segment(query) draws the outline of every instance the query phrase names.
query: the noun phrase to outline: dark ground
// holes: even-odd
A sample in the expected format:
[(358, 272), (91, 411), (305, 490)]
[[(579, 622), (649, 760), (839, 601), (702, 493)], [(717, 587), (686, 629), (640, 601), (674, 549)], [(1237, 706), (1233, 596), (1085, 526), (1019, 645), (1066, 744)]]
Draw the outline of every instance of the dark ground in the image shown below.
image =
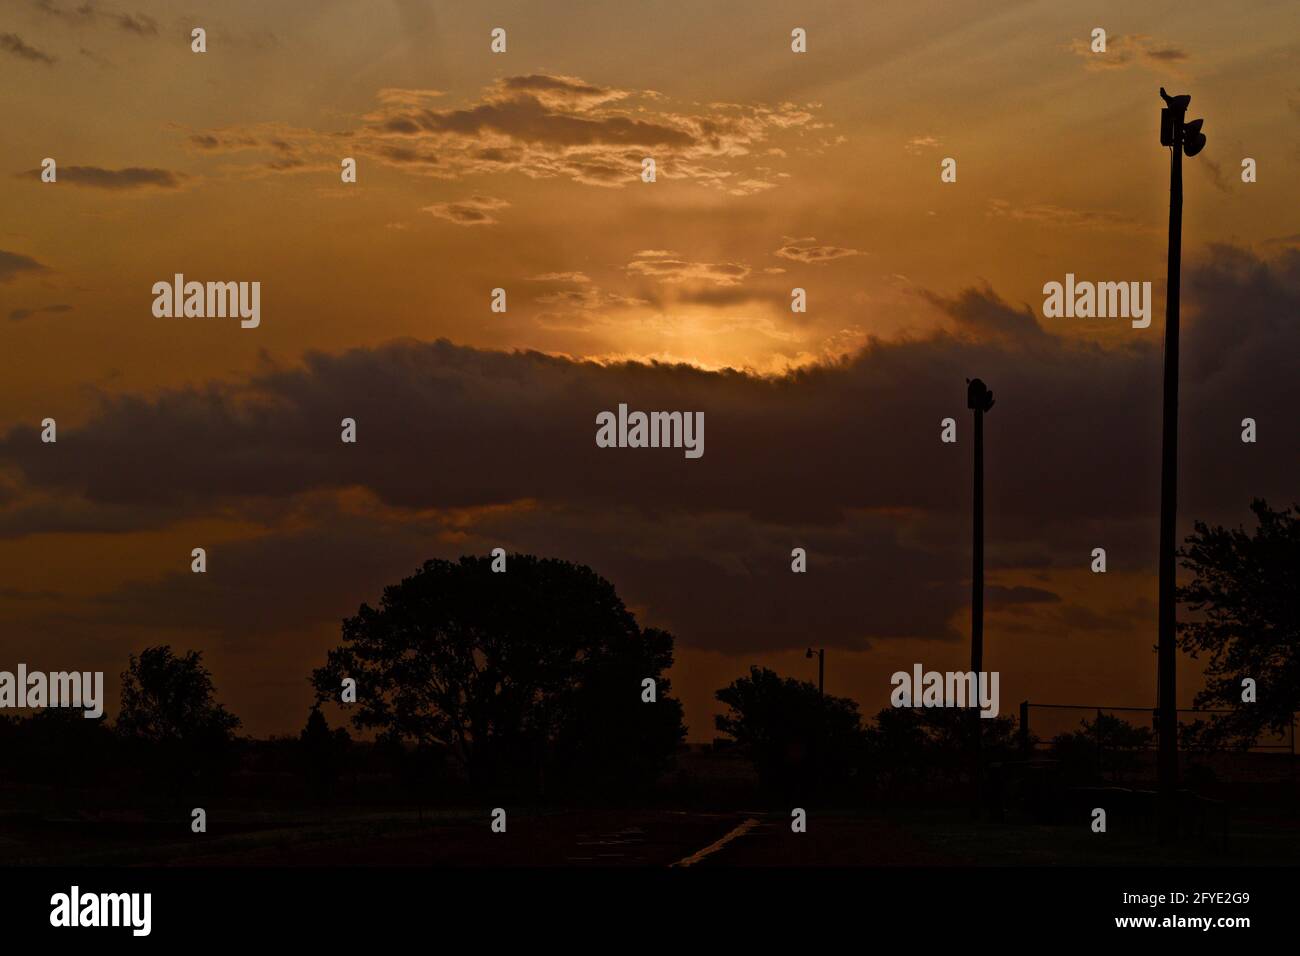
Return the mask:
[(171, 824), (111, 817), (51, 818), (25, 814), (0, 817), (0, 862), (14, 864), (294, 865), (665, 866), (686, 861), (695, 866), (950, 865), (1046, 865), (1257, 864), (1294, 865), (1300, 861), (1300, 821), (1235, 820), (1226, 852), (1213, 840), (1191, 839), (1170, 850), (1159, 850), (1147, 834), (1093, 834), (1083, 820), (1077, 826), (977, 823), (957, 808), (911, 811), (812, 810), (806, 833), (793, 833), (785, 811), (680, 811), (661, 809), (508, 810), (507, 833), (492, 833), (489, 807), (470, 810), (402, 811), (263, 815), (210, 815), (206, 834), (191, 834), (187, 813)]

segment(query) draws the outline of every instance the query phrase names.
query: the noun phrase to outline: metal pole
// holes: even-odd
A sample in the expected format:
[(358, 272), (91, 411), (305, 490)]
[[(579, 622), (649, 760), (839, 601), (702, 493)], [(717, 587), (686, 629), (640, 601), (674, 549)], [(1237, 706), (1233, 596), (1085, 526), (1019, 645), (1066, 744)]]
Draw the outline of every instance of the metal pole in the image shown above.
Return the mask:
[(1176, 615), (1175, 570), (1177, 494), (1178, 385), (1179, 381), (1179, 310), (1182, 198), (1182, 114), (1173, 118), (1178, 131), (1171, 149), (1171, 177), (1167, 277), (1167, 297), (1163, 386), (1163, 411), (1158, 582), (1158, 660), (1160, 723), (1158, 777), (1161, 806), (1160, 839), (1166, 843), (1177, 835), (1178, 735), (1175, 619)]
[(977, 678), (982, 669), (983, 635), (983, 585), (984, 571), (983, 542), (984, 530), (983, 499), (984, 495), (983, 480), (983, 411), (977, 408), (974, 413), (974, 461), (973, 544), (971, 650), (971, 669)]
[(1020, 703), (1020, 745), (1023, 758), (1029, 759), (1030, 754), (1029, 703), (1027, 700)]
[[(983, 441), (983, 408), (975, 408), (974, 413), (973, 563), (972, 578), (971, 669), (974, 675), (975, 687), (979, 687), (979, 676), (982, 670), (983, 644), (984, 530)], [(971, 712), (971, 722), (973, 738), (973, 784), (974, 812), (976, 819), (980, 819), (982, 800), (982, 731), (977, 699)]]

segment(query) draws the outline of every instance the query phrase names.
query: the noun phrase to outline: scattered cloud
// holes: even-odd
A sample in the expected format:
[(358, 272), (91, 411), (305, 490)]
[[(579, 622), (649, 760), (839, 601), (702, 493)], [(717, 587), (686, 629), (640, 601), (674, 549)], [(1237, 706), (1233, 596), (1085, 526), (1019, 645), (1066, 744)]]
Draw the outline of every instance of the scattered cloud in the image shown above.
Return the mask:
[(585, 273), (579, 272), (549, 272), (530, 277), (530, 281), (547, 282), (564, 282), (578, 284), (586, 284), (592, 281)]
[(633, 260), (624, 267), (630, 275), (654, 279), (667, 283), (695, 282), (710, 283), (721, 286), (734, 286), (746, 279), (751, 271), (749, 266), (733, 262), (720, 263), (694, 262), (678, 257), (676, 253), (664, 250), (642, 250), (634, 255)]
[(1075, 54), (1083, 58), (1085, 67), (1090, 70), (1102, 70), (1121, 69), (1134, 65), (1142, 65), (1167, 70), (1170, 66), (1190, 60), (1190, 54), (1178, 46), (1165, 43), (1158, 43), (1149, 36), (1137, 34), (1131, 35), (1120, 35), (1108, 36), (1106, 53), (1092, 52), (1091, 40), (1077, 39), (1071, 42), (1069, 49)]
[(1005, 303), (990, 286), (986, 284), (978, 287), (969, 287), (953, 297), (946, 297), (921, 289), (919, 294), (951, 319), (960, 334), (984, 341), (998, 341), (1008, 344), (1041, 341), (1046, 334), (1031, 309), (1027, 305), (1018, 310)]
[(798, 238), (784, 237), (784, 244), (772, 254), (782, 258), (807, 264), (828, 262), (835, 259), (866, 254), (854, 249), (824, 244), (817, 244), (815, 237)]
[(1044, 203), (1034, 203), (1017, 205), (1005, 200), (995, 198), (988, 201), (987, 216), (1073, 229), (1117, 229), (1141, 231), (1148, 228), (1131, 217), (1113, 211), (1103, 210), (1077, 210)]
[(0, 49), (22, 59), (52, 65), (56, 62), (56, 58), (27, 44), (19, 35), (12, 33), (0, 33)]
[(72, 311), (72, 306), (65, 304), (55, 304), (51, 305), (29, 308), (20, 308), (12, 310), (9, 314), (10, 321), (19, 321), (36, 315), (65, 313)]
[(0, 282), (5, 282), (25, 273), (34, 273), (47, 271), (47, 267), (30, 257), (22, 254), (0, 250)]
[(143, 36), (158, 36), (158, 23), (152, 18), (143, 14), (116, 13), (110, 15), (117, 26), (126, 31)]
[(421, 211), (427, 212), (436, 217), (464, 226), (497, 224), (498, 220), (491, 213), (507, 207), (511, 204), (505, 200), (484, 196), (472, 196), (463, 200), (435, 204), (423, 207)]
[(1231, 192), (1231, 181), (1229, 177), (1223, 170), (1220, 164), (1208, 156), (1202, 155), (1196, 158), (1195, 163), (1218, 190), (1226, 193)]
[[(129, 167), (116, 170), (92, 166), (58, 166), (57, 171), (58, 182), (109, 190), (128, 190), (146, 188), (179, 189), (186, 178), (185, 174), (159, 168)], [(41, 172), (40, 168), (18, 172), (17, 177), (32, 177), (39, 179)]]
[[(443, 106), (444, 94), (437, 90), (385, 88), (377, 95), (375, 108), (359, 117), (355, 128), (334, 134), (307, 129), (282, 129), (281, 135), (305, 153), (335, 156), (342, 141), (352, 150), (413, 173), (449, 179), (514, 172), (534, 179), (565, 178), (584, 184), (615, 188), (640, 181), (643, 158), (655, 158), (658, 178), (681, 179), (736, 195), (750, 195), (774, 188), (789, 175), (768, 165), (786, 154), (774, 141), (797, 142), (806, 134), (829, 127), (815, 117), (815, 106), (714, 103), (678, 111), (660, 94), (596, 85), (574, 76), (541, 73), (502, 77), (483, 89), (477, 99), (459, 106)], [(191, 133), (189, 144), (197, 149), (232, 151), (266, 147), (263, 128), (255, 127)]]
[(104, 23), (140, 36), (157, 36), (159, 32), (158, 23), (154, 18), (142, 13), (131, 13), (102, 9), (91, 0), (85, 0), (77, 6), (62, 6), (52, 0), (34, 0), (33, 5), (39, 11), (67, 23), (79, 25)]

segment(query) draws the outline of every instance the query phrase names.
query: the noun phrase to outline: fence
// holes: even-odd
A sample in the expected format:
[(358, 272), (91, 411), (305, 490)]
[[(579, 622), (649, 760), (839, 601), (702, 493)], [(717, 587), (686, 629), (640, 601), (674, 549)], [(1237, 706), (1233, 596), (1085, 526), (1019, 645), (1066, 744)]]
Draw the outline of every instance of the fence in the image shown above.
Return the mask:
[[(1158, 711), (1152, 707), (1121, 707), (1025, 702), (1020, 703), (1019, 742), (1022, 755), (1031, 759), (1036, 751), (1050, 748), (1059, 754), (1070, 741), (1060, 742), (1061, 735), (1081, 733), (1083, 721), (1092, 721), (1092, 729), (1081, 738), (1090, 745), (1089, 758), (1095, 760), (1097, 776), (1103, 776), (1109, 762), (1112, 779), (1125, 772), (1135, 779), (1155, 778), (1155, 755), (1159, 746)], [(1282, 734), (1263, 736), (1249, 747), (1179, 748), (1185, 772), (1208, 774), (1221, 781), (1238, 783), (1295, 782), (1297, 774), (1296, 753), (1296, 717)], [(1209, 717), (1233, 711), (1191, 708), (1178, 710), (1180, 733), (1188, 722), (1183, 715), (1195, 720), (1199, 714)], [(1106, 728), (1103, 716), (1113, 716), (1127, 726), (1113, 724)], [(1124, 719), (1123, 714), (1143, 716), (1137, 719)], [(1149, 718), (1150, 731), (1144, 730)]]

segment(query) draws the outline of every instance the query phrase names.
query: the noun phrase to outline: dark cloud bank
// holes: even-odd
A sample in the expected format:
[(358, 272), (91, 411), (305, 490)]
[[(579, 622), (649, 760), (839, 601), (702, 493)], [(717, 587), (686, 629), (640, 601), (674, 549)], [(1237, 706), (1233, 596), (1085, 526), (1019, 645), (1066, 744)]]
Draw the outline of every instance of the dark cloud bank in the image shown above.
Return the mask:
[[(187, 558), (156, 582), (135, 584), (65, 615), (66, 628), (151, 626), (242, 643), (333, 622), (428, 558), (503, 547), (591, 563), (651, 622), (671, 626), (683, 644), (731, 652), (800, 647), (812, 641), (848, 647), (903, 637), (957, 639), (968, 586), (971, 445), (964, 379), (979, 375), (998, 399), (987, 421), (987, 527), (992, 609), (1050, 606), (1063, 627), (1118, 626), (1082, 612), (1033, 580), (1034, 569), (1086, 569), (1092, 547), (1106, 547), (1112, 571), (1154, 572), (1160, 425), (1160, 321), (1116, 349), (1067, 342), (986, 287), (936, 301), (952, 318), (952, 331), (912, 341), (874, 343), (849, 361), (774, 378), (662, 365), (580, 363), (530, 352), (501, 353), (413, 340), (307, 359), (301, 367), (274, 368), (247, 382), (211, 384), (149, 397), (111, 395), (88, 425), (60, 430), (58, 446), (42, 446), (35, 426), (17, 427), (0, 439), (0, 473), (18, 476), (0, 495), (0, 536), (76, 529), (133, 530), (202, 515), (234, 514), (266, 524), (268, 534), (212, 551), (207, 576), (188, 574)], [(1244, 522), (1252, 495), (1286, 505), (1298, 498), (1300, 252), (1266, 262), (1236, 248), (1215, 247), (1185, 279), (1180, 513), (1187, 532), (1193, 518)], [(594, 444), (596, 414), (624, 402), (632, 409), (705, 412), (705, 455), (688, 461), (679, 449), (600, 449)], [(808, 548), (809, 574), (790, 574), (790, 548)], [(957, 418), (959, 444), (940, 443), (940, 419)], [(358, 445), (339, 442), (343, 417), (357, 419)], [(1244, 416), (1258, 420), (1259, 443), (1239, 441)]]

